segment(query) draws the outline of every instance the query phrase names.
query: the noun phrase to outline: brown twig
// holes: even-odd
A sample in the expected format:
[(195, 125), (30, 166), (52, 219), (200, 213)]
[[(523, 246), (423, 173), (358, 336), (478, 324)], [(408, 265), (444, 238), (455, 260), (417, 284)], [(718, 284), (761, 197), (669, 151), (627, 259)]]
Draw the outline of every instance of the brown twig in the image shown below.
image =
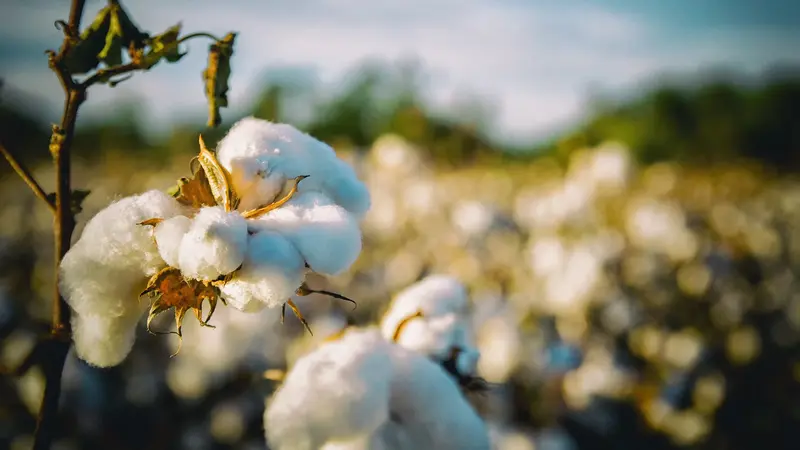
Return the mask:
[(32, 190), (36, 196), (43, 200), (47, 204), (51, 211), (56, 212), (55, 204), (47, 197), (47, 195), (40, 185), (35, 179), (28, 169), (18, 161), (16, 159), (10, 151), (0, 142), (0, 151), (9, 163), (10, 165), (17, 173), (28, 185)]
[(50, 448), (58, 428), (58, 409), (60, 397), (63, 366), (70, 346), (69, 333), (70, 310), (59, 291), (59, 268), (61, 260), (69, 248), (74, 226), (74, 219), (71, 209), (71, 146), (79, 107), (85, 98), (85, 87), (76, 85), (70, 74), (63, 67), (62, 60), (71, 46), (71, 37), (78, 34), (86, 0), (73, 0), (64, 40), (58, 54), (49, 51), (49, 66), (56, 74), (65, 92), (64, 111), (60, 126), (53, 126), (50, 148), (56, 168), (57, 185), (56, 192), (54, 230), (55, 252), (55, 293), (53, 301), (50, 354), (44, 359), (45, 389), (37, 420), (33, 450), (46, 450)]

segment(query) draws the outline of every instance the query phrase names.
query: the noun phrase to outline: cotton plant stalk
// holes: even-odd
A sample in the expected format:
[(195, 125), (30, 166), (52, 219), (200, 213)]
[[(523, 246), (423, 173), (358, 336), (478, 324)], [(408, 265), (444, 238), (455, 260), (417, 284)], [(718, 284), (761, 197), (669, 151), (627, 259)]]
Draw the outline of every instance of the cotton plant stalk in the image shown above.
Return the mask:
[(290, 126), (247, 117), (236, 123), (220, 142), (216, 151), (210, 151), (200, 137), (200, 153), (191, 161), (192, 176), (180, 179), (172, 194), (154, 190), (118, 200), (96, 214), (61, 263), (61, 290), (72, 311), (73, 337), (77, 356), (95, 366), (106, 367), (121, 363), (132, 348), (138, 319), (147, 311), (147, 330), (153, 333), (152, 320), (168, 310), (174, 314), (176, 335), (182, 339), (182, 323), (188, 313), (192, 313), (202, 326), (213, 327), (210, 322), (219, 304), (250, 312), (289, 306), (305, 326), (309, 327), (291, 296), (317, 292), (304, 283), (308, 271), (332, 276), (347, 270), (359, 255), (362, 243), (359, 222), (371, 205), (368, 192), (351, 167), (338, 158), (331, 147)]

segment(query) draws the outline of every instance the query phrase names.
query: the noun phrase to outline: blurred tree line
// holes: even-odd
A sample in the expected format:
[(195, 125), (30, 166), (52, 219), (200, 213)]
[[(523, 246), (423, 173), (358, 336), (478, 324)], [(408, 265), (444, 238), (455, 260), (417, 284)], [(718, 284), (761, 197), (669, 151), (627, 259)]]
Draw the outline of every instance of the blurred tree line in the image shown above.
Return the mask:
[[(548, 142), (524, 143), (513, 148), (488, 139), (489, 118), (488, 107), (478, 99), (465, 98), (463, 104), (444, 111), (431, 109), (423, 97), (418, 67), (411, 64), (393, 66), (372, 62), (359, 67), (346, 77), (346, 83), (332, 95), (320, 95), (312, 82), (303, 82), (288, 76), (269, 79), (246, 113), (269, 120), (289, 122), (338, 148), (366, 149), (379, 135), (389, 132), (395, 133), (418, 145), (440, 167), (457, 167), (475, 164), (504, 164), (529, 161), (543, 154), (553, 155), (564, 162), (572, 151), (608, 140), (616, 140), (628, 145), (640, 163), (668, 160), (689, 164), (733, 163), (742, 160), (756, 161), (783, 171), (800, 170), (800, 67), (762, 73), (757, 82), (741, 83), (734, 77), (701, 78), (687, 85), (665, 83), (637, 91), (635, 96), (621, 101), (601, 101), (574, 130)], [(149, 141), (135, 107), (131, 106), (116, 113), (106, 121), (80, 127), (74, 152), (80, 157), (90, 157), (101, 152), (119, 151), (156, 160), (175, 152), (193, 150), (197, 132), (202, 131), (211, 142), (221, 138), (226, 126), (216, 130), (206, 130), (184, 123), (175, 123), (170, 136), (157, 142)], [(25, 98), (4, 99), (0, 104), (0, 134), (10, 147), (21, 153), (27, 162), (47, 157), (48, 125), (20, 107)]]

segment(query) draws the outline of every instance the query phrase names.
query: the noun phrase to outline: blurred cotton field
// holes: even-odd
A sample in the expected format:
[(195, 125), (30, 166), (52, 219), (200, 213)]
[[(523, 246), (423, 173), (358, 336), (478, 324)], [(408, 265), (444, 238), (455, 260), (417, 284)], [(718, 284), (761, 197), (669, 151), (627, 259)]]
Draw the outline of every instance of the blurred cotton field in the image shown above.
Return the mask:
[[(468, 289), (464, 317), (474, 342), (473, 372), (488, 383), (488, 392), (467, 396), (486, 423), (494, 449), (675, 448), (724, 448), (729, 439), (747, 448), (768, 436), (789, 437), (800, 416), (797, 403), (777, 400), (797, 393), (799, 376), (800, 298), (796, 277), (800, 261), (800, 182), (790, 177), (770, 177), (759, 169), (738, 165), (699, 171), (671, 163), (636, 166), (624, 145), (611, 142), (573, 153), (565, 165), (547, 158), (512, 167), (435, 170), (420, 150), (398, 136), (384, 135), (366, 152), (338, 152), (339, 157), (352, 164), (372, 195), (372, 207), (363, 219), (364, 249), (352, 269), (335, 277), (309, 276), (309, 286), (339, 292), (358, 301), (358, 309), (316, 294), (294, 298), (315, 332), (312, 337), (291, 314), (281, 325), (279, 310), (269, 309), (246, 315), (221, 306), (212, 318), (213, 330), (187, 320), (181, 353), (170, 359), (178, 343), (174, 337), (148, 335), (140, 325), (136, 345), (124, 364), (109, 370), (93, 369), (70, 354), (65, 370), (62, 438), (58, 448), (263, 448), (264, 400), (279, 386), (269, 374), (280, 373), (350, 325), (378, 325), (397, 293), (430, 274), (446, 274), (461, 280)], [(35, 343), (36, 321), (47, 321), (51, 283), (50, 217), (14, 178), (3, 179), (0, 318), (3, 367), (15, 367)], [(185, 155), (160, 164), (115, 156), (77, 165), (74, 177), (94, 190), (83, 205), (78, 232), (89, 217), (116, 198), (148, 189), (167, 189), (185, 168)], [(40, 370), (35, 366), (19, 379), (3, 378), (0, 433), (14, 449), (27, 448), (32, 437), (15, 431), (31, 428), (44, 384)], [(408, 328), (410, 347), (434, 356), (413, 339), (424, 331)], [(36, 170), (40, 179), (50, 178), (47, 167)], [(314, 373), (309, 374), (307, 389), (314, 389)]]

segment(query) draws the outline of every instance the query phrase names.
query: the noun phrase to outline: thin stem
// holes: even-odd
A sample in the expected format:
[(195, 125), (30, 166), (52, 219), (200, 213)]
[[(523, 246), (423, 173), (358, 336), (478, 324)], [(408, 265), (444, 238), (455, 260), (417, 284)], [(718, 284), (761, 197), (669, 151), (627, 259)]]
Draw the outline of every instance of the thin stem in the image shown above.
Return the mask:
[(43, 200), (48, 206), (52, 212), (56, 212), (55, 204), (47, 197), (47, 195), (40, 185), (35, 179), (28, 169), (18, 161), (16, 159), (10, 151), (0, 142), (0, 151), (12, 167), (17, 173), (28, 185), (32, 190), (36, 196)]
[(71, 211), (71, 148), (79, 107), (85, 99), (85, 88), (77, 85), (63, 66), (62, 61), (71, 44), (71, 37), (79, 33), (85, 0), (72, 0), (69, 18), (69, 32), (65, 37), (58, 54), (48, 53), (49, 66), (56, 74), (65, 92), (65, 106), (60, 126), (54, 126), (50, 146), (56, 169), (57, 184), (56, 191), (54, 230), (54, 245), (55, 287), (49, 351), (43, 359), (42, 369), (44, 370), (46, 385), (37, 420), (33, 450), (49, 450), (58, 429), (58, 414), (63, 368), (70, 345), (70, 311), (59, 290), (59, 267), (62, 259), (69, 248), (74, 226), (74, 218)]
[(181, 38), (176, 42), (179, 44), (192, 39), (200, 37), (205, 37), (218, 42), (222, 40), (212, 34), (205, 32), (195, 32)]

